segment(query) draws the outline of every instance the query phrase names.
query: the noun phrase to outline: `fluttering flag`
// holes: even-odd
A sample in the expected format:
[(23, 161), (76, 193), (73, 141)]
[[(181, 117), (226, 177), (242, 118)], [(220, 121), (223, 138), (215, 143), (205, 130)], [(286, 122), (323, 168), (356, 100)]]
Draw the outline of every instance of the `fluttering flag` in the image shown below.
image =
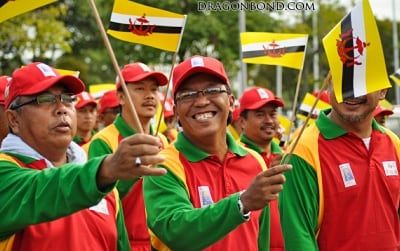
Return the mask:
[(115, 83), (101, 83), (99, 84), (93, 84), (89, 86), (89, 93), (96, 99), (98, 99), (102, 97), (104, 93), (108, 91), (115, 90), (116, 88), (116, 87)]
[(342, 102), (343, 99), (357, 97), (379, 90), (391, 87), (388, 77), (380, 38), (377, 26), (368, 0), (363, 0), (358, 4), (323, 38), (323, 45), (325, 50), (332, 75), (333, 85), (335, 95), (338, 102)]
[[(315, 96), (307, 92), (301, 104), (297, 113), (297, 118), (301, 120), (305, 121), (310, 112), (312, 107), (315, 102), (316, 98)], [(327, 109), (331, 107), (331, 105), (321, 100), (318, 100), (317, 104), (311, 116), (312, 119), (315, 119), (319, 114), (322, 110)]]
[(0, 0), (0, 23), (23, 13), (28, 12), (35, 9), (40, 7), (54, 2), (58, 0)]
[(391, 79), (398, 85), (400, 85), (400, 70), (399, 68), (396, 72), (391, 75), (390, 76)]
[(176, 52), (179, 48), (180, 39), (185, 25), (186, 17), (187, 16), (147, 6), (128, 0), (115, 0), (110, 22), (107, 33), (116, 38), (124, 41), (146, 45), (168, 51)]
[(307, 45), (308, 35), (304, 34), (283, 34), (277, 33), (255, 32), (244, 32), (240, 34), (243, 61), (247, 63), (259, 64), (278, 65), (297, 69), (301, 69), (303, 65), (306, 47)]

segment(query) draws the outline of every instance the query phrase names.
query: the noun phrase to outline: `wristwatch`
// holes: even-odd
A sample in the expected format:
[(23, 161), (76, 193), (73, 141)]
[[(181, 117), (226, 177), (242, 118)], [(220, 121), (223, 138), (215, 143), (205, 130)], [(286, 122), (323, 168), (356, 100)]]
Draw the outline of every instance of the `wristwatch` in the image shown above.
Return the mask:
[(246, 190), (244, 190), (239, 193), (238, 202), (237, 201), (238, 205), (239, 211), (243, 218), (247, 221), (250, 219), (251, 212), (250, 211), (246, 213), (244, 211), (244, 206), (242, 200), (241, 202), (241, 197), (242, 193)]

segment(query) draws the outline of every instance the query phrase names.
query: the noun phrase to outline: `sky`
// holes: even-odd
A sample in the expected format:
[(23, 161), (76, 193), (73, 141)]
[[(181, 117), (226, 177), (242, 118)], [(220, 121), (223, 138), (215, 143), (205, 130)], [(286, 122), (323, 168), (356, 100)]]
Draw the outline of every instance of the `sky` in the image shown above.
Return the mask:
[[(377, 19), (389, 18), (391, 21), (393, 17), (393, 13), (392, 2), (395, 1), (395, 7), (396, 11), (395, 16), (396, 14), (396, 20), (400, 21), (400, 0), (369, 0), (372, 10)], [(344, 5), (349, 7), (349, 9), (352, 5), (351, 6), (352, 1), (348, 0), (340, 0)], [(356, 3), (359, 1), (355, 1)]]

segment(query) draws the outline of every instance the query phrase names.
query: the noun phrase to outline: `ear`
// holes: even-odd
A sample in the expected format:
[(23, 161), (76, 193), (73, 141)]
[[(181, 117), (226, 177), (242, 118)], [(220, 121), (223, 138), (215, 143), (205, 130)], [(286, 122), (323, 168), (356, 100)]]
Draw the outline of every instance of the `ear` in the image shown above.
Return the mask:
[(6, 117), (8, 122), (8, 125), (11, 129), (13, 133), (18, 134), (20, 130), (19, 131), (21, 124), (20, 117), (17, 111), (12, 110), (8, 109), (5, 113), (6, 113)]
[(381, 100), (385, 99), (388, 89), (382, 89), (384, 90), (380, 90), (379, 93), (379, 100)]
[(233, 95), (229, 95), (229, 111), (233, 114), (235, 102), (235, 97)]

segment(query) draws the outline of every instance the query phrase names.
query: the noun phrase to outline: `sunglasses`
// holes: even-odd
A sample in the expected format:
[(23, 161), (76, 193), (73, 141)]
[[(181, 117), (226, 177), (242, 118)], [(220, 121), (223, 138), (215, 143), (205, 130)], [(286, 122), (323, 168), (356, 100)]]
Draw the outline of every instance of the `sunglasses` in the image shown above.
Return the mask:
[(224, 87), (209, 87), (202, 90), (194, 91), (183, 91), (177, 94), (175, 100), (177, 102), (191, 102), (195, 100), (199, 95), (200, 93), (204, 96), (210, 98), (216, 97), (218, 95), (222, 93), (226, 93), (229, 91)]
[(56, 103), (57, 100), (60, 100), (63, 104), (68, 105), (69, 105), (76, 101), (77, 99), (76, 95), (68, 93), (65, 93), (58, 95), (53, 94), (49, 93), (45, 93), (37, 96), (30, 100), (20, 104), (14, 104), (16, 103), (11, 104), (10, 109), (15, 110), (20, 108), (23, 106), (31, 104), (52, 104)]

